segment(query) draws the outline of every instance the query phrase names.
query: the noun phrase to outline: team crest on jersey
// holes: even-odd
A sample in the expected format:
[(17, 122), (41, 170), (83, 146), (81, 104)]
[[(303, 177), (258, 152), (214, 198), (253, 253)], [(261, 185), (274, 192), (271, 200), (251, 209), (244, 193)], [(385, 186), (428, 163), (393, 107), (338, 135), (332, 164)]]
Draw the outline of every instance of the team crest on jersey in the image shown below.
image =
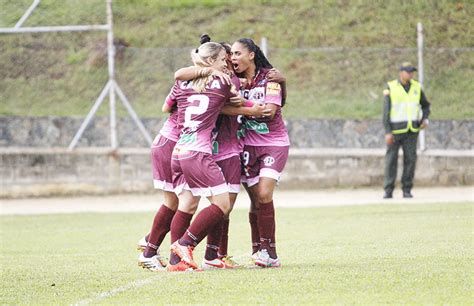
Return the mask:
[(261, 101), (263, 100), (265, 95), (264, 92), (264, 88), (260, 87), (261, 88), (256, 88), (252, 91), (251, 95), (252, 95), (251, 99), (259, 101)]
[(253, 99), (258, 100), (259, 100), (263, 99), (264, 95), (263, 92), (259, 91), (255, 92), (254, 91), (253, 98)]
[(273, 165), (275, 161), (275, 159), (271, 156), (267, 156), (263, 161), (265, 165), (266, 166), (268, 167)]

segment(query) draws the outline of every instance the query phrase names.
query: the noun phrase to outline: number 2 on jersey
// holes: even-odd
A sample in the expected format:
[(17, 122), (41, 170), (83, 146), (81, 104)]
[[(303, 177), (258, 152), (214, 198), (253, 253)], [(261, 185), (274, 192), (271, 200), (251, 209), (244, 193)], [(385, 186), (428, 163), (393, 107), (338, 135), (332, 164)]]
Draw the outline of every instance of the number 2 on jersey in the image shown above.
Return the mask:
[(196, 106), (190, 106), (186, 107), (185, 114), (184, 123), (184, 127), (188, 127), (194, 130), (197, 128), (202, 121), (197, 120), (193, 120), (191, 119), (192, 115), (199, 115), (204, 114), (207, 110), (209, 106), (209, 99), (207, 96), (203, 95), (190, 95), (187, 100), (189, 103), (198, 102), (200, 103)]

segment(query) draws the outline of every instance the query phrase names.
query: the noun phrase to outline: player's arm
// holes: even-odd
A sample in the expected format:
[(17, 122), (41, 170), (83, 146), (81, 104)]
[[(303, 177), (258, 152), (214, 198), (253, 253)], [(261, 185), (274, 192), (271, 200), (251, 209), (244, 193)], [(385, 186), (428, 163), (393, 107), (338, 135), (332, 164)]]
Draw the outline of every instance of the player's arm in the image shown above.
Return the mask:
[(267, 76), (269, 81), (278, 83), (281, 85), (282, 99), (282, 107), (283, 107), (286, 101), (287, 92), (286, 87), (286, 79), (284, 75), (277, 69), (273, 68), (268, 72)]
[(169, 93), (166, 98), (162, 106), (162, 112), (165, 113), (170, 113), (172, 110), (176, 105), (177, 100), (176, 99), (176, 93), (178, 89), (179, 85), (178, 86), (178, 81), (175, 81), (175, 82)]
[(221, 82), (227, 84), (231, 84), (229, 75), (223, 72), (217, 70), (210, 67), (188, 66), (190, 67), (185, 67), (180, 69), (175, 72), (175, 80), (185, 81), (189, 81), (197, 78), (201, 78), (211, 76), (215, 76), (219, 78)]
[(175, 79), (176, 80), (187, 81), (192, 80), (196, 78), (206, 77), (210, 75), (212, 70), (211, 68), (207, 68), (195, 66), (191, 66), (187, 67), (181, 68), (180, 69), (176, 71), (174, 75)]
[(240, 115), (249, 116), (262, 117), (266, 117), (270, 115), (270, 110), (263, 104), (255, 103), (251, 101), (245, 100), (242, 105), (237, 107), (229, 104), (225, 105), (221, 111), (222, 114), (233, 116)]
[(280, 84), (276, 82), (274, 82), (268, 81), (266, 85), (265, 95), (265, 99), (264, 102), (266, 106), (266, 107), (270, 109), (270, 114), (268, 117), (270, 120), (273, 119), (277, 111), (281, 108), (282, 104), (282, 88)]
[(165, 113), (170, 113), (175, 105), (176, 103), (176, 101), (172, 99), (168, 96), (165, 100), (162, 106), (162, 112)]

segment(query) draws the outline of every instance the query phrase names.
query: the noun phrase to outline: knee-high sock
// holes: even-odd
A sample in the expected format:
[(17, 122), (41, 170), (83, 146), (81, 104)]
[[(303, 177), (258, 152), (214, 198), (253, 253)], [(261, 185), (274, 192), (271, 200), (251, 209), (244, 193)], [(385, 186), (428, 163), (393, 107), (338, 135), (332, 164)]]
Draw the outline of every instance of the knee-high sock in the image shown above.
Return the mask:
[(257, 252), (259, 250), (260, 244), (260, 235), (258, 223), (258, 213), (256, 214), (249, 212), (249, 221), (251, 229), (252, 252), (253, 253)]
[(274, 208), (273, 201), (271, 201), (267, 203), (260, 203), (260, 206), (258, 218), (258, 224), (260, 235), (260, 243), (261, 241), (260, 249), (266, 249), (272, 259), (277, 257), (275, 243), (275, 213)]
[[(175, 214), (171, 223), (171, 230), (170, 234), (171, 238), (171, 243), (173, 243), (179, 239), (186, 231), (190, 224), (193, 214), (186, 213), (182, 211), (178, 210)], [(171, 251), (170, 258), (170, 264), (174, 265), (180, 262), (181, 259), (172, 252)]]
[(229, 218), (225, 218), (222, 222), (222, 230), (220, 239), (219, 244), (218, 256), (223, 256), (228, 255), (228, 237), (230, 220)]
[(147, 246), (144, 252), (144, 256), (149, 258), (155, 255), (164, 238), (170, 229), (171, 222), (175, 213), (175, 212), (166, 206), (162, 205), (156, 214), (154, 218), (153, 224), (149, 235), (147, 241)]
[(222, 234), (224, 219), (222, 219), (222, 220), (214, 225), (209, 231), (207, 238), (207, 242), (205, 254), (205, 259), (210, 260), (212, 260), (218, 257), (218, 250), (220, 250), (220, 241)]
[(180, 245), (190, 245), (195, 246), (200, 243), (213, 227), (218, 223), (220, 223), (224, 216), (224, 214), (220, 208), (216, 204), (212, 204), (205, 208), (197, 215), (195, 219), (185, 233), (179, 240)]

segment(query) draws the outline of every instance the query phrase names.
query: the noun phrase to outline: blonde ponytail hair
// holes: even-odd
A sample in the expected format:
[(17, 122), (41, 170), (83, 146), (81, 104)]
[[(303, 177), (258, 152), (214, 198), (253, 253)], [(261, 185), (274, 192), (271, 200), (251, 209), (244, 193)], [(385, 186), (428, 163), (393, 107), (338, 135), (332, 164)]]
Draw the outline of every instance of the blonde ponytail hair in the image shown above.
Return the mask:
[[(213, 42), (206, 42), (197, 49), (191, 50), (191, 57), (193, 62), (196, 66), (206, 68), (212, 65), (211, 59), (216, 61), (220, 52), (225, 49), (221, 44)], [(213, 79), (213, 75), (206, 75), (204, 76), (199, 76), (193, 80), (193, 89), (200, 93), (204, 91), (207, 84)]]

